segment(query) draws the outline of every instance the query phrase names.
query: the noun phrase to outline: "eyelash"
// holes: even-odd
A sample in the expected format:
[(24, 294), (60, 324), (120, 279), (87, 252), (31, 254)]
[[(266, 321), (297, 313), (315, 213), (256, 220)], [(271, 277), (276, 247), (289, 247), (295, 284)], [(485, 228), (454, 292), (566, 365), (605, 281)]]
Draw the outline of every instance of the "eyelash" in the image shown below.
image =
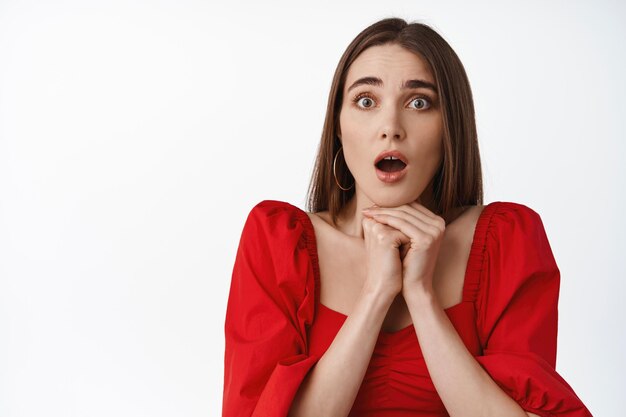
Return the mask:
[[(362, 98), (368, 98), (374, 101), (374, 98), (368, 93), (361, 93), (352, 99), (352, 101), (356, 106), (358, 108), (362, 110), (367, 110), (368, 108), (358, 106), (358, 101)], [(420, 109), (412, 108), (415, 110), (425, 110), (431, 107), (433, 104), (432, 100), (427, 96), (423, 95), (415, 95), (410, 101), (410, 103), (417, 99), (422, 99), (428, 102), (428, 107)]]

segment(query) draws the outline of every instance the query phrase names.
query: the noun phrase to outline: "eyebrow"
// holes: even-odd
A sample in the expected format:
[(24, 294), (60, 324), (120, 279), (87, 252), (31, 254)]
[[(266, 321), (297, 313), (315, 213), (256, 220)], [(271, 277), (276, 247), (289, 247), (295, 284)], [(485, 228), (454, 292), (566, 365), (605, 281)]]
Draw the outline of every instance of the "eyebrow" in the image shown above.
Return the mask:
[[(431, 90), (435, 93), (437, 93), (437, 89), (435, 85), (431, 83), (424, 80), (418, 79), (412, 79), (404, 82), (402, 89), (426, 88)], [(360, 85), (370, 85), (380, 87), (384, 84), (380, 78), (371, 76), (366, 76), (368, 77), (363, 77), (357, 80), (348, 88), (347, 92)]]

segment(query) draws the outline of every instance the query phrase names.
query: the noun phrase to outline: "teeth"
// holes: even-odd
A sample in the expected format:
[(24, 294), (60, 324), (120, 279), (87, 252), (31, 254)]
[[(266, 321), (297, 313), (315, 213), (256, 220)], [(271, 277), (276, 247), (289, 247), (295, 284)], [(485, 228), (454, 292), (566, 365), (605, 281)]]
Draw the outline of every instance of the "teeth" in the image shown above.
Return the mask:
[(395, 160), (400, 159), (392, 156), (387, 156), (389, 157), (385, 157), (384, 159), (389, 160)]

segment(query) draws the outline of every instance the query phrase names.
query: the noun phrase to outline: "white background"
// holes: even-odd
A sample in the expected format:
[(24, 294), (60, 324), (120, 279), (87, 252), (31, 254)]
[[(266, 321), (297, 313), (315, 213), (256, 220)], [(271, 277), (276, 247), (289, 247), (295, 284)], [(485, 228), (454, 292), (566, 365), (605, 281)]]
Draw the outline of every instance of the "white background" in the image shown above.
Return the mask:
[(284, 200), (303, 208), (323, 121), (331, 79), (341, 53), (358, 32), (380, 18), (396, 16), (429, 24), (451, 44), (465, 65), (474, 92), (485, 185), (485, 203), (498, 200), (525, 203), (541, 215), (562, 275), (557, 368), (596, 416), (619, 416), (626, 407), (623, 381), (626, 371), (624, 234), (626, 107), (625, 5), (617, 1), (499, 2), (348, 1), (298, 5), (291, 3), (162, 1), (0, 1), (0, 415), (4, 417), (43, 416), (216, 416), (220, 414), (223, 370), (223, 323), (233, 263), (241, 229), (249, 210), (262, 199)]

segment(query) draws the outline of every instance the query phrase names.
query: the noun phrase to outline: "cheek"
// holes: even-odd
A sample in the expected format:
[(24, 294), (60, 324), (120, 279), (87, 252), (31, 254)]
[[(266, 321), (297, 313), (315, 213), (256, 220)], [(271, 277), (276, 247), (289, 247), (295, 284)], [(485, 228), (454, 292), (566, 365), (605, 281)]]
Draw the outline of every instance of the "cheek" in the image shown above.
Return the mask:
[(355, 176), (359, 176), (359, 173), (365, 170), (371, 156), (368, 153), (367, 147), (359, 143), (358, 137), (348, 134), (343, 137), (343, 156), (349, 169)]
[(340, 128), (342, 137), (341, 141), (343, 148), (343, 156), (351, 171), (359, 169), (370, 157), (368, 154), (367, 144), (368, 131), (367, 127), (362, 123), (355, 121), (353, 117), (347, 116), (343, 111), (339, 118)]
[(443, 151), (443, 124), (440, 117), (434, 117), (429, 120), (423, 120), (418, 123), (412, 124), (407, 134), (409, 137), (416, 138), (416, 142), (421, 150), (427, 150), (426, 154), (435, 156), (441, 154)]
[(363, 131), (363, 123), (359, 123), (359, 121), (350, 113), (353, 113), (349, 110), (342, 110), (339, 117), (339, 123), (342, 136), (346, 136), (351, 137), (359, 136)]

